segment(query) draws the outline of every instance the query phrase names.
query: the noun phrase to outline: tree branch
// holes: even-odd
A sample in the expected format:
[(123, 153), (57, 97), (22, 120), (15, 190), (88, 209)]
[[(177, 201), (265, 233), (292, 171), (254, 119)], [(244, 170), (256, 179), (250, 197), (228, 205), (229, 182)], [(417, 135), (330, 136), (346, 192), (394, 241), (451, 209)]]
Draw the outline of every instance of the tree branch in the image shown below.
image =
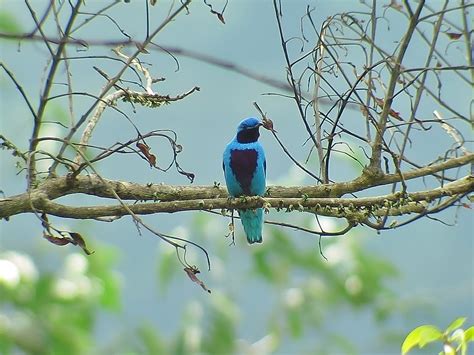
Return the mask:
[[(103, 216), (120, 215), (126, 214), (122, 206), (68, 207), (51, 202), (60, 197), (78, 193), (82, 193), (104, 198), (114, 198), (118, 195), (121, 200), (150, 201), (160, 201), (153, 204), (136, 204), (128, 207), (136, 214), (146, 213), (173, 212), (192, 210), (201, 210), (247, 208), (261, 207), (267, 204), (273, 208), (289, 208), (296, 205), (311, 209), (317, 205), (334, 207), (351, 205), (368, 207), (386, 199), (391, 201), (400, 197), (398, 193), (379, 197), (351, 199), (330, 198), (363, 190), (369, 187), (384, 185), (400, 181), (402, 177), (407, 180), (430, 175), (436, 172), (468, 164), (474, 162), (474, 152), (463, 156), (404, 173), (388, 174), (375, 181), (369, 181), (363, 176), (347, 182), (310, 186), (290, 187), (272, 186), (267, 189), (267, 198), (249, 198), (247, 202), (241, 201), (227, 201), (227, 191), (221, 187), (191, 186), (143, 185), (126, 182), (106, 180), (98, 176), (67, 176), (47, 179), (36, 188), (26, 193), (0, 200), (0, 218), (6, 218), (21, 213), (32, 212), (36, 209), (59, 216), (74, 218), (94, 218)], [(473, 179), (468, 177), (453, 182), (437, 189), (408, 195), (415, 201), (426, 201), (451, 194), (469, 193), (473, 191)]]
[[(407, 49), (411, 41), (412, 37), (417, 25), (420, 14), (424, 5), (424, 1), (423, 0), (419, 2), (417, 10), (410, 18), (409, 25), (399, 49), (398, 55), (393, 64), (391, 71), (390, 81), (385, 96), (383, 108), (377, 126), (376, 135), (372, 147), (372, 154), (370, 160), (370, 164), (366, 172), (370, 174), (378, 175), (381, 173), (381, 169), (380, 165), (383, 139), (391, 107), (398, 78), (401, 72), (402, 63)], [(404, 4), (408, 7), (408, 3)]]
[[(72, 179), (67, 176), (48, 178), (31, 193), (41, 191), (51, 200), (67, 195), (80, 193), (105, 198), (115, 198), (111, 190), (115, 191), (121, 199), (143, 201), (147, 200), (164, 201), (219, 198), (228, 196), (226, 188), (216, 186), (198, 186), (150, 184), (143, 185), (136, 183), (103, 179), (93, 175), (80, 175)], [(267, 190), (267, 196), (272, 197), (286, 198), (307, 196), (312, 198), (319, 197), (338, 197), (343, 195), (360, 191), (366, 188), (386, 185), (396, 182), (400, 182), (400, 174), (386, 174), (376, 181), (369, 182), (362, 176), (352, 181), (328, 184), (293, 187), (279, 186), (270, 186)], [(452, 158), (442, 162), (425, 166), (419, 169), (403, 172), (403, 176), (405, 181), (434, 174), (438, 172), (467, 165), (474, 162), (474, 153), (469, 153), (460, 157)], [(16, 195), (8, 199), (14, 199), (23, 195)], [(0, 200), (0, 208), (4, 200)]]
[[(474, 191), (474, 176), (466, 176), (441, 188), (405, 194), (397, 193), (373, 197), (357, 198), (342, 198), (270, 197), (266, 198), (258, 196), (231, 199), (222, 197), (203, 199), (177, 200), (160, 202), (140, 203), (95, 206), (79, 207), (69, 206), (53, 202), (44, 191), (32, 191), (30, 195), (25, 194), (10, 198), (0, 200), (0, 218), (4, 218), (20, 213), (39, 211), (54, 216), (78, 219), (96, 219), (100, 217), (119, 216), (128, 215), (132, 212), (138, 215), (160, 213), (170, 213), (186, 211), (257, 208), (262, 207), (266, 209), (284, 209), (289, 212), (295, 210), (335, 217), (342, 217), (362, 222), (370, 216), (399, 215), (424, 212), (428, 203), (438, 198), (468, 193)], [(300, 190), (299, 186), (293, 189)]]

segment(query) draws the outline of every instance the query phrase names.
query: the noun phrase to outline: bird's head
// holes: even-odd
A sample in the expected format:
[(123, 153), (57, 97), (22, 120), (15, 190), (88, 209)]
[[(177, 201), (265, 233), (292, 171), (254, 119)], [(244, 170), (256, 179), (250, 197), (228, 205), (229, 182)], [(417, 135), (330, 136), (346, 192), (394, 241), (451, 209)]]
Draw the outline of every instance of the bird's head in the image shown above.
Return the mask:
[(240, 143), (251, 143), (257, 141), (259, 136), (259, 127), (262, 126), (262, 122), (256, 118), (252, 117), (245, 119), (241, 121), (237, 129), (237, 141)]

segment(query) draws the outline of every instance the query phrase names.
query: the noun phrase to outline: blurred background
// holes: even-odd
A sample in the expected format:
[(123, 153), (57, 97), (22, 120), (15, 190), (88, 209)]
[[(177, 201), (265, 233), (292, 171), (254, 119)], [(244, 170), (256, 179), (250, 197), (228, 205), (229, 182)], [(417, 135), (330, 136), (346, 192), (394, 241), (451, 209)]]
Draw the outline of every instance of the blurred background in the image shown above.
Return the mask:
[[(206, 248), (211, 258), (211, 271), (207, 271), (206, 260), (200, 252), (189, 248), (186, 259), (200, 268), (200, 278), (213, 293), (209, 294), (188, 279), (176, 257), (175, 250), (144, 230), (140, 235), (130, 217), (108, 223), (50, 218), (57, 228), (80, 231), (95, 254), (88, 256), (72, 246), (57, 247), (43, 239), (40, 221), (33, 215), (18, 215), (0, 224), (0, 352), (62, 353), (200, 353), (397, 354), (406, 334), (420, 324), (433, 324), (443, 328), (460, 315), (474, 320), (473, 211), (463, 208), (445, 211), (436, 216), (447, 223), (424, 219), (399, 229), (378, 234), (362, 226), (341, 237), (325, 238), (320, 242), (327, 261), (320, 254), (317, 236), (290, 229), (265, 225), (263, 245), (247, 245), (240, 223), (236, 224), (236, 246), (227, 237), (229, 219), (202, 212), (192, 212), (146, 216), (144, 220), (162, 232), (193, 240)], [(303, 162), (308, 152), (301, 122), (296, 117), (296, 107), (290, 99), (268, 94), (279, 90), (224, 68), (183, 56), (176, 59), (159, 50), (141, 56), (154, 76), (167, 78), (154, 87), (159, 94), (179, 95), (198, 85), (202, 90), (178, 102), (152, 110), (123, 104), (119, 108), (128, 114), (143, 133), (156, 129), (174, 129), (183, 148), (178, 160), (183, 168), (196, 174), (196, 185), (224, 184), (221, 163), (223, 148), (233, 136), (240, 119), (258, 115), (252, 104), (256, 100), (273, 121), (287, 147)], [(285, 64), (271, 1), (229, 1), (222, 24), (202, 1), (193, 1), (190, 7), (158, 35), (156, 43), (206, 54), (279, 81), (286, 81)], [(0, 41), (1, 57), (36, 105), (46, 72), (48, 53), (42, 42)], [(2, 70), (0, 77), (0, 132), (26, 151), (33, 120), (17, 90)], [(187, 178), (174, 171), (159, 173), (135, 156), (119, 156), (99, 163), (96, 168), (105, 178), (142, 183), (189, 184)], [(346, 11), (367, 11), (367, 6), (351, 1), (295, 1), (282, 3), (286, 38), (300, 34), (300, 21), (309, 2), (318, 28), (329, 15)], [(263, 131), (260, 139), (266, 150), (268, 184), (299, 185), (315, 183), (294, 166), (267, 131)], [(113, 61), (90, 58), (70, 62), (74, 91), (98, 94), (105, 81), (92, 68), (93, 64), (112, 76), (121, 67)], [(143, 40), (146, 34), (145, 7), (143, 0), (116, 4), (108, 13), (132, 39)], [(112, 110), (106, 111), (91, 142), (104, 145), (127, 141), (137, 135), (128, 121)], [(0, 188), (6, 196), (23, 193), (27, 181), (9, 152), (1, 151)], [(28, 32), (34, 27), (24, 2), (2, 0), (0, 9), (4, 28)], [(424, 164), (445, 151), (439, 147), (450, 140), (441, 130), (415, 141), (410, 152), (412, 159)], [(114, 22), (100, 18), (81, 29), (77, 38), (125, 40)], [(450, 81), (442, 82), (448, 99), (459, 103), (458, 109), (467, 115), (471, 91)], [(318, 227), (313, 216), (299, 213), (272, 212), (265, 218), (314, 228)], [(52, 121), (71, 122), (67, 98), (52, 101), (45, 116)], [(341, 181), (357, 176), (362, 168), (342, 155), (334, 158), (341, 171), (334, 171), (334, 178)], [(387, 38), (386, 48), (391, 51), (396, 44), (394, 37), (406, 31), (396, 16), (379, 29)], [(150, 8), (151, 29), (162, 23), (172, 3), (165, 0)], [(112, 55), (109, 47), (70, 47), (68, 56)], [(89, 197), (76, 196), (62, 199), (64, 203), (80, 205), (106, 203)], [(92, 103), (93, 98), (81, 97), (74, 102), (75, 121)], [(41, 135), (63, 137), (67, 131), (59, 125), (48, 124)], [(160, 162), (170, 159), (166, 145), (157, 141), (154, 149)], [(93, 12), (105, 6), (106, 1), (89, 1), (83, 11)], [(342, 226), (338, 220), (322, 219), (326, 229), (335, 230)], [(41, 15), (46, 2), (31, 0), (32, 7)], [(65, 92), (64, 82), (56, 82), (52, 94)], [(218, 12), (226, 2), (216, 1), (211, 4)], [(428, 347), (423, 353), (438, 353), (440, 348)], [(317, 171), (316, 163), (309, 161), (308, 168)], [(52, 142), (41, 149), (58, 149)], [(400, 108), (401, 114), (409, 113), (409, 106)], [(421, 109), (432, 113), (436, 106)], [(53, 22), (45, 26), (54, 33)]]

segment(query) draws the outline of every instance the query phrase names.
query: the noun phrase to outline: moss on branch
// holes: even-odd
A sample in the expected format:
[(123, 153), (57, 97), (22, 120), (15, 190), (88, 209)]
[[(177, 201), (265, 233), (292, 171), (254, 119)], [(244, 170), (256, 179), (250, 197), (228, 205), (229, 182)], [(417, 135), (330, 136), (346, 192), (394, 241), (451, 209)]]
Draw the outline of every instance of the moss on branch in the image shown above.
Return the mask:
[[(56, 178), (42, 184), (36, 189), (28, 193), (0, 200), (0, 218), (7, 218), (16, 214), (37, 211), (61, 217), (81, 219), (90, 219), (113, 216), (121, 216), (130, 214), (129, 210), (136, 214), (173, 213), (184, 211), (235, 209), (255, 208), (262, 207), (290, 211), (301, 211), (336, 217), (343, 217), (356, 221), (372, 216), (395, 215), (414, 213), (422, 213), (431, 201), (447, 196), (462, 195), (474, 191), (474, 176), (468, 176), (439, 188), (411, 193), (404, 195), (398, 192), (392, 194), (372, 197), (356, 198), (314, 197), (300, 193), (310, 187), (270, 187), (272, 194), (268, 197), (255, 196), (242, 199), (229, 199), (225, 190), (219, 187), (181, 187), (161, 185), (142, 185), (120, 182), (108, 182), (108, 188), (103, 190), (99, 189), (93, 190), (100, 196), (105, 197), (107, 191), (113, 188), (121, 199), (133, 199), (137, 201), (151, 200), (151, 202), (139, 203), (130, 203), (124, 206), (119, 203), (112, 205), (84, 206), (69, 206), (52, 201), (66, 192), (85, 192), (75, 183), (67, 189), (67, 182), (60, 178)], [(162, 197), (177, 197), (173, 200), (156, 200), (154, 187), (158, 186)], [(291, 191), (297, 195), (286, 196)], [(180, 193), (186, 194), (186, 198), (181, 198)]]

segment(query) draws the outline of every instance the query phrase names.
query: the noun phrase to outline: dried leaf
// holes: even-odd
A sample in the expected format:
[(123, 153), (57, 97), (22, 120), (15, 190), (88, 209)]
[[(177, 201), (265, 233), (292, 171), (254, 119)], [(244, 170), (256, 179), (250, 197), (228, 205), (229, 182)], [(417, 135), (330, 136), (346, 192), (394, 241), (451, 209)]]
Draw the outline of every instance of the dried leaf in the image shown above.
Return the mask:
[(71, 232), (66, 232), (71, 236), (72, 240), (72, 243), (82, 248), (84, 252), (88, 255), (90, 255), (94, 253), (94, 251), (92, 251), (92, 252), (88, 250), (85, 242), (83, 238), (79, 233)]
[(364, 105), (359, 105), (360, 110), (364, 117), (368, 117), (368, 110), (366, 106)]
[(225, 24), (225, 21), (222, 13), (218, 13), (217, 16), (220, 21), (224, 24)]
[(56, 245), (63, 246), (68, 244), (72, 242), (72, 240), (68, 238), (64, 237), (57, 237), (52, 235), (45, 232), (43, 232), (43, 237), (49, 241), (50, 242)]
[(64, 231), (60, 233), (66, 233), (70, 236), (65, 236), (64, 234), (60, 237), (54, 236), (51, 234), (44, 232), (42, 236), (50, 242), (56, 245), (63, 246), (68, 244), (72, 244), (81, 247), (87, 255), (91, 255), (95, 252), (90, 252), (87, 248), (84, 240), (80, 234), (78, 233)]
[(147, 157), (149, 162), (151, 166), (156, 167), (156, 156), (152, 154), (151, 154)]
[(156, 167), (156, 156), (150, 152), (150, 147), (146, 144), (138, 142), (137, 141), (136, 146), (142, 153), (146, 158), (150, 165), (151, 166)]
[(392, 109), (390, 109), (389, 114), (392, 117), (398, 120), (402, 121), (404, 120), (400, 117), (400, 113)]
[(41, 215), (41, 223), (44, 229), (45, 229), (51, 234), (49, 222), (48, 218), (45, 212), (44, 211)]
[(210, 11), (210, 12), (218, 17), (219, 20), (224, 24), (225, 24), (225, 20), (224, 19), (223, 14), (213, 10)]
[(211, 293), (211, 289), (210, 291), (201, 280), (197, 278), (196, 274), (200, 273), (200, 271), (194, 266), (192, 267), (185, 267), (184, 270), (187, 274), (190, 279), (194, 282), (200, 285), (203, 289), (209, 293)]
[(390, 4), (389, 3), (389, 7), (390, 7), (396, 10), (401, 11), (403, 8), (404, 7), (395, 0), (392, 0)]
[(273, 124), (272, 120), (266, 117), (263, 117), (262, 122), (262, 127), (266, 129), (276, 133), (277, 131), (273, 128)]
[(190, 172), (187, 172), (182, 169), (178, 166), (177, 167), (178, 173), (187, 177), (190, 181), (190, 183), (194, 183), (193, 182), (195, 178), (195, 174)]
[(210, 4), (205, 0), (204, 0), (204, 4), (209, 7), (211, 14), (213, 14), (217, 16), (220, 21), (224, 24), (225, 24), (225, 20), (224, 19), (223, 14), (227, 6), (227, 0), (225, 5), (221, 12), (220, 13), (214, 10), (212, 5)]
[[(403, 121), (403, 120), (400, 115), (400, 113), (396, 111), (391, 108), (389, 112), (389, 115), (394, 118), (398, 120)], [(385, 107), (384, 106), (384, 100), (380, 98), (374, 97), (374, 99), (377, 105), (381, 108)]]
[(455, 40), (459, 39), (462, 35), (462, 33), (446, 32), (445, 33), (451, 40)]
[(384, 102), (384, 100), (380, 98), (374, 97), (374, 99), (376, 103), (379, 107), (383, 108)]

